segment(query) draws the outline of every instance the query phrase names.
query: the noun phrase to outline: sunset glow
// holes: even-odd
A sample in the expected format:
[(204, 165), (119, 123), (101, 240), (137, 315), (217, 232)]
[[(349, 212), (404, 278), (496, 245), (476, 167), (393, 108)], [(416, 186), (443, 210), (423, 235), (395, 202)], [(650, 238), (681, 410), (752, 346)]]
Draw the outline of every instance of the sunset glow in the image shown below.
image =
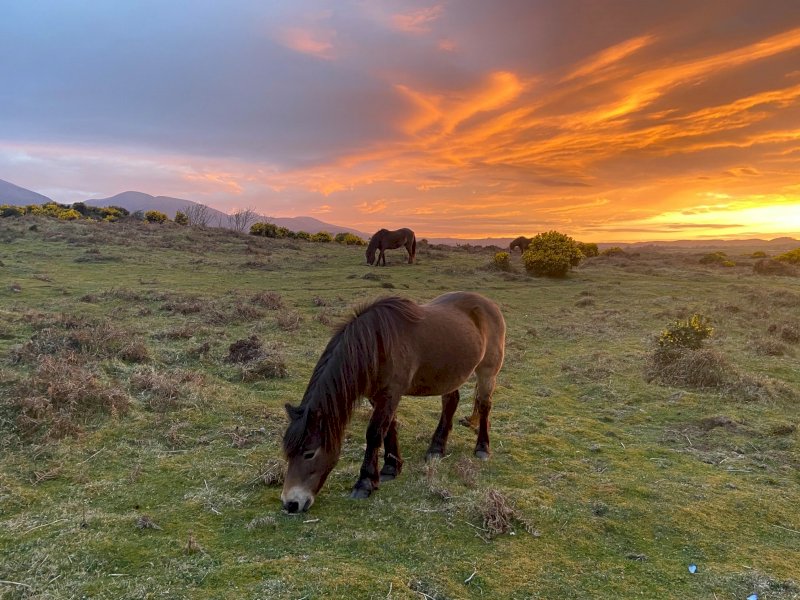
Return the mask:
[[(555, 229), (587, 242), (800, 236), (800, 4), (792, 1), (758, 2), (648, 3), (630, 1), (474, 2), (237, 3), (236, 8), (195, 7), (191, 12), (151, 5), (67, 7), (53, 0), (52, 14), (21, 2), (0, 18), (0, 71), (5, 90), (0, 93), (0, 177), (66, 203), (130, 190), (200, 201), (223, 210), (248, 206), (270, 216), (308, 215), (370, 233), (380, 227), (413, 227), (421, 237), (512, 237)], [(95, 25), (91, 37), (81, 34), (87, 20)]]

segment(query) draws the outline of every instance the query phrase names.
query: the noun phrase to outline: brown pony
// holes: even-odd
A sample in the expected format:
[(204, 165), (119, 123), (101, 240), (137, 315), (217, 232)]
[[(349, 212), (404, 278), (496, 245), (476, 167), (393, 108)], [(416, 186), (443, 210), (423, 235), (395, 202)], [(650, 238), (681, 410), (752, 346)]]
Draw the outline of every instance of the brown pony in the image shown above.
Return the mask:
[[(283, 440), (288, 466), (281, 498), (284, 508), (291, 513), (308, 510), (338, 460), (346, 427), (359, 397), (367, 397), (374, 408), (366, 433), (367, 445), (359, 477), (352, 491), (352, 498), (366, 498), (379, 487), (379, 482), (395, 478), (401, 471), (403, 462), (398, 444), (396, 412), (401, 395), (422, 396), (441, 395), (442, 409), (440, 419), (427, 451), (426, 458), (443, 456), (459, 397), (459, 388), (473, 372), (477, 375), (475, 398), (478, 432), (475, 454), (480, 460), (489, 458), (489, 417), (496, 377), (504, 360), (505, 322), (497, 304), (479, 294), (467, 292), (451, 292), (423, 305), (398, 297), (385, 298), (357, 310), (353, 318), (341, 326), (328, 343), (318, 362), (299, 406), (285, 405), (290, 421)], [(378, 452), (384, 444), (384, 466), (378, 472)]]
[(524, 236), (520, 236), (511, 242), (509, 247), (512, 252), (515, 248), (519, 248), (521, 253), (523, 253), (527, 250), (529, 246), (532, 241), (532, 238), (528, 238)]
[(381, 264), (386, 265), (385, 252), (386, 249), (395, 249), (404, 246), (408, 253), (408, 264), (413, 264), (415, 258), (416, 248), (416, 241), (414, 232), (410, 229), (406, 228), (402, 228), (397, 230), (392, 231), (385, 229), (381, 229), (374, 234), (371, 238), (366, 251), (366, 255), (367, 263), (371, 265), (375, 262), (375, 254), (377, 249), (379, 252), (377, 265)]

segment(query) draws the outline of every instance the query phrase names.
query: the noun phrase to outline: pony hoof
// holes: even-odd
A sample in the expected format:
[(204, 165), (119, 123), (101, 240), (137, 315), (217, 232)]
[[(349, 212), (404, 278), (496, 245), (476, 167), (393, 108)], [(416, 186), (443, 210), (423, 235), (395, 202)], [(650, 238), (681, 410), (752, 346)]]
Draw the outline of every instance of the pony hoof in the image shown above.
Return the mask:
[(444, 455), (440, 452), (429, 452), (426, 454), (425, 461), (429, 462), (436, 459), (442, 459)]
[(480, 460), (487, 460), (490, 458), (490, 454), (488, 451), (484, 450), (476, 450), (475, 453), (475, 457)]
[(382, 469), (380, 473), (380, 480), (381, 482), (393, 480), (396, 478), (399, 473), (396, 467), (388, 465), (385, 465)]
[(354, 487), (351, 493), (350, 497), (354, 499), (365, 499), (369, 497), (374, 489), (377, 489), (377, 485), (375, 485), (369, 480), (359, 480)]

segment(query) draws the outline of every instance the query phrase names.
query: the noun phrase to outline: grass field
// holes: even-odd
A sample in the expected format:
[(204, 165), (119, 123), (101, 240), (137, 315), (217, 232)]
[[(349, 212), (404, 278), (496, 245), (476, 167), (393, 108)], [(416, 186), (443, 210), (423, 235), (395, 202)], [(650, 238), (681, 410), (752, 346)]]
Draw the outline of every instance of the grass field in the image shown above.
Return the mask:
[[(525, 276), (517, 255), (510, 274), (493, 269), (490, 250), (420, 248), (417, 266), (405, 265), (403, 251), (389, 252), (386, 269), (364, 265), (363, 248), (249, 237), (225, 231), (117, 223), (62, 222), (25, 217), (0, 223), (0, 598), (675, 598), (744, 599), (755, 592), (761, 600), (800, 598), (800, 338), (800, 278), (754, 276), (749, 252), (765, 248), (742, 249), (731, 268), (699, 264), (701, 253), (662, 250), (588, 260), (563, 280)], [(308, 514), (286, 515), (280, 507), (281, 439), (286, 422), (284, 402), (298, 403), (333, 325), (355, 304), (393, 293), (424, 301), (450, 290), (479, 291), (500, 303), (508, 325), (506, 356), (492, 410), (492, 460), (473, 460), (474, 433), (460, 426), (453, 430), (446, 458), (427, 466), (422, 459), (439, 414), (439, 398), (405, 398), (399, 407), (400, 440), (406, 460), (404, 473), (363, 502), (347, 498), (362, 459), (368, 404), (356, 410), (339, 463)], [(707, 345), (721, 361), (725, 383), (704, 389), (659, 384), (645, 375), (661, 330), (694, 313), (707, 315), (715, 330)], [(250, 362), (230, 361), (230, 346), (241, 339), (257, 356)], [(467, 384), (457, 416), (468, 414), (473, 396)]]

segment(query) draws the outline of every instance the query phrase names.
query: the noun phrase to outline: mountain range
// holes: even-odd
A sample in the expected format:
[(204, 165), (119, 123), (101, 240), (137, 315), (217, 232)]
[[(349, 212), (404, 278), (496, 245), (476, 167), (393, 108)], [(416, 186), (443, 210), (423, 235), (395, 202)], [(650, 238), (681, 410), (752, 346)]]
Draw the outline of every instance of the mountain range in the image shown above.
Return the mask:
[[(94, 206), (116, 206), (124, 208), (132, 212), (154, 210), (162, 211), (173, 220), (177, 211), (185, 212), (188, 207), (199, 207), (207, 211), (209, 226), (228, 227), (228, 214), (199, 203), (189, 200), (163, 196), (156, 196), (136, 191), (127, 191), (107, 198), (89, 199), (84, 203)], [(800, 245), (800, 241), (789, 237), (781, 237), (770, 240), (750, 239), (728, 240), (687, 240), (621, 243), (604, 243), (598, 244), (601, 249), (613, 246), (643, 249), (650, 247), (700, 248), (715, 248), (724, 247), (744, 249), (756, 245), (766, 245), (774, 250), (791, 249)], [(293, 231), (305, 231), (313, 234), (324, 230), (332, 234), (351, 232), (365, 239), (369, 238), (372, 234), (349, 228), (324, 222), (312, 217), (305, 216), (293, 217), (273, 217), (258, 215), (258, 219), (270, 222)], [(43, 195), (0, 179), (0, 204), (22, 205), (47, 203), (53, 200)], [(428, 238), (429, 243), (436, 244), (490, 246), (507, 247), (512, 238), (497, 238), (463, 239), (443, 237), (445, 238)]]
[[(92, 206), (117, 206), (126, 209), (130, 212), (156, 210), (163, 212), (173, 220), (177, 211), (185, 212), (188, 206), (202, 208), (206, 211), (209, 226), (228, 227), (228, 214), (202, 204), (189, 200), (164, 196), (156, 196), (136, 191), (127, 191), (105, 198), (86, 199), (85, 204)], [(294, 231), (305, 231), (313, 234), (323, 230), (333, 234), (350, 232), (367, 239), (371, 234), (359, 231), (353, 228), (327, 223), (312, 217), (303, 216), (297, 217), (273, 217), (258, 215), (256, 220), (264, 220)], [(52, 202), (51, 198), (0, 179), (0, 204), (22, 205)]]

